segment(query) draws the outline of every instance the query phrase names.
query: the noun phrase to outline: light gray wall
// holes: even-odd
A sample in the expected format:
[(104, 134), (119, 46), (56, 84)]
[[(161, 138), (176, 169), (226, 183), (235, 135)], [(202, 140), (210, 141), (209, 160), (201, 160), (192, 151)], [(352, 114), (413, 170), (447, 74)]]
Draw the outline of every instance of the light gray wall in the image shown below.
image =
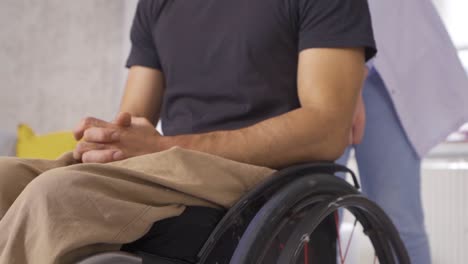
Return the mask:
[(112, 118), (117, 110), (126, 73), (124, 65), (129, 46), (128, 39), (128, 32), (136, 0), (87, 0), (73, 1), (51, 0), (0, 0), (0, 130), (15, 131), (17, 124), (21, 122), (28, 123), (37, 131), (42, 133), (56, 130), (71, 129), (84, 115), (92, 115), (106, 119)]

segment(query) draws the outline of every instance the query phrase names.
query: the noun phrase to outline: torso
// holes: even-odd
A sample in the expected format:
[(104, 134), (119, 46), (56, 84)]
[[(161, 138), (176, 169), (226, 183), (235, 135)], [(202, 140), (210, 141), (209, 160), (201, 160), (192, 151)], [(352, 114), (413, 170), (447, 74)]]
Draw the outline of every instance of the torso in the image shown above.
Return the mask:
[(253, 124), (265, 119), (287, 112), (299, 106), (296, 87), (298, 46), (296, 23), (293, 13), (295, 9), (289, 5), (289, 0), (193, 0), (189, 1), (171, 0), (165, 5), (153, 27), (153, 36), (166, 80), (166, 91), (164, 97), (162, 116), (163, 130), (166, 135), (197, 133), (215, 130), (235, 129)]

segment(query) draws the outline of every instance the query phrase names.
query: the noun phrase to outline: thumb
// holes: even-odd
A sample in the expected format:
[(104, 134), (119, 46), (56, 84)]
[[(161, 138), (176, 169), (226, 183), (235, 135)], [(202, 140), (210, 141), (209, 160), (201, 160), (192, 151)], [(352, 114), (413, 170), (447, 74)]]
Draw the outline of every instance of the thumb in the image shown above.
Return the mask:
[(113, 122), (115, 124), (119, 126), (127, 127), (131, 125), (131, 122), (132, 118), (130, 114), (131, 113), (125, 112), (121, 112), (123, 113), (119, 113)]

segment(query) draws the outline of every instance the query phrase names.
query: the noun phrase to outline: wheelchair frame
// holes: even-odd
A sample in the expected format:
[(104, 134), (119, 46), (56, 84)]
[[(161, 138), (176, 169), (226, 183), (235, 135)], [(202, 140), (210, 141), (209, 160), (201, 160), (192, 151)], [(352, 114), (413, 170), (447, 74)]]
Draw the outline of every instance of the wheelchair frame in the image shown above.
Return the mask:
[[(410, 264), (409, 257), (396, 229), (391, 221), (382, 209), (359, 193), (359, 187), (357, 179), (354, 173), (346, 167), (331, 163), (313, 163), (293, 166), (277, 172), (237, 202), (226, 214), (218, 224), (198, 254), (198, 264), (239, 264), (243, 263), (250, 264), (262, 263), (266, 250), (275, 236), (290, 217), (300, 214), (304, 215), (300, 222), (295, 228), (279, 257), (278, 263), (295, 263), (302, 245), (301, 238), (310, 235), (313, 231), (326, 217), (340, 208), (347, 208), (363, 226), (365, 232), (369, 237), (373, 245), (380, 263), (392, 263)], [(121, 253), (103, 253), (78, 263), (81, 264), (101, 264), (114, 263), (131, 264), (142, 263), (141, 258)], [(355, 187), (334, 175), (339, 172), (351, 173)], [(154, 264), (173, 264), (185, 262), (158, 257), (154, 257)]]

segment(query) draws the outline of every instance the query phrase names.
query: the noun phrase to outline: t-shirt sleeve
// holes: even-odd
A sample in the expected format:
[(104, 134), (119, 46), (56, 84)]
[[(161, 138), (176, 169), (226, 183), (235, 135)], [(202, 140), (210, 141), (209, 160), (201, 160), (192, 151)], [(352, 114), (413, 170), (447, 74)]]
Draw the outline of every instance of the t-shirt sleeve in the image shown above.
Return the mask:
[(156, 6), (156, 1), (150, 0), (139, 0), (130, 35), (131, 37), (131, 50), (126, 65), (129, 68), (135, 65), (158, 69), (161, 70), (161, 65), (155, 44), (153, 38), (153, 27), (156, 19), (155, 14), (157, 14)]
[(299, 0), (298, 12), (299, 50), (311, 48), (352, 48), (361, 47), (365, 48), (366, 61), (372, 58), (377, 53), (372, 27), (371, 17), (367, 0)]

